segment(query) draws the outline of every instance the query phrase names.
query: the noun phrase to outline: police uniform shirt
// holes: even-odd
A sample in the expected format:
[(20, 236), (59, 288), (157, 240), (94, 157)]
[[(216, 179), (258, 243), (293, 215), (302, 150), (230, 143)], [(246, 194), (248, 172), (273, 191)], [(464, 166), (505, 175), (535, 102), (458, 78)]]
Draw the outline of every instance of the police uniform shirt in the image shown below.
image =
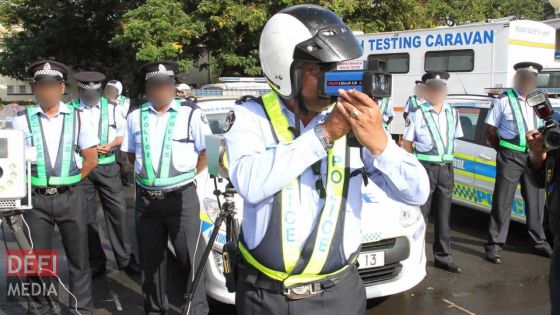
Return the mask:
[[(295, 239), (301, 248), (320, 212), (324, 204), (316, 188), (316, 184), (320, 176), (326, 184), (326, 161), (327, 153), (314, 131), (314, 127), (327, 116), (323, 113), (319, 114), (301, 130), (302, 134), (290, 143), (277, 143), (263, 107), (251, 99), (240, 106), (236, 106), (233, 117), (235, 121), (229, 127), (227, 123), (224, 128), (229, 164), (229, 174), (232, 182), (244, 200), (243, 215), (243, 235), (247, 249), (253, 249), (260, 243), (267, 229), (272, 207), (274, 195), (299, 176), (300, 182), (300, 206), (298, 210), (298, 224), (294, 233)], [(413, 155), (407, 153), (396, 145), (387, 132), (388, 145), (380, 156), (374, 156), (366, 150), (353, 149), (349, 156), (351, 171), (365, 166), (369, 178), (392, 198), (412, 204), (422, 205), (427, 198), (429, 185), (426, 172)], [(361, 234), (360, 230), (362, 205), (361, 186), (364, 180), (360, 174), (351, 178), (348, 191), (343, 243), (347, 257), (356, 251), (361, 242)], [(282, 103), (282, 111), (293, 127), (295, 119), (294, 115)], [(311, 165), (317, 161), (321, 161), (321, 175), (314, 175)]]
[(120, 108), (120, 112), (124, 120), (126, 121), (126, 119), (130, 106), (130, 100), (128, 97), (120, 96), (117, 99), (117, 103), (119, 104), (118, 108)]
[[(420, 109), (416, 109), (418, 110), (411, 112), (407, 118), (407, 127), (406, 127), (403, 135), (403, 139), (408, 141), (413, 142), (416, 151), (421, 152), (428, 152), (432, 150), (434, 144), (433, 143), (432, 135)], [(426, 103), (423, 105), (427, 106), (439, 131), (441, 137), (446, 149), (448, 144), (447, 125), (448, 127), (446, 108), (451, 105), (444, 103), (439, 114), (430, 103)], [(457, 111), (453, 108), (453, 114), (456, 126), (455, 135), (455, 139), (463, 137), (463, 131), (458, 116)]]
[[(123, 137), (126, 125), (126, 120), (122, 114), (122, 110), (121, 106), (116, 106), (110, 102), (108, 102), (108, 118), (109, 122), (108, 135), (108, 139), (107, 143), (113, 142), (116, 137)], [(99, 102), (94, 106), (88, 106), (81, 101), (80, 102), (80, 116), (81, 118), (90, 122), (92, 127), (91, 132), (94, 136), (99, 137), (99, 126), (101, 117), (101, 113), (100, 102)]]
[[(406, 104), (403, 111), (405, 112), (403, 113), (410, 113), (412, 110), (412, 106), (413, 106), (410, 101), (410, 98), (407, 98)], [(426, 103), (426, 100), (415, 96), (417, 100), (417, 103), (418, 105)]]
[[(503, 139), (514, 139), (518, 134), (518, 130), (511, 107), (509, 103), (509, 98), (507, 95), (503, 95), (498, 98), (494, 99), (490, 110), (485, 121), (489, 125), (493, 126), (497, 128), (499, 137)], [(537, 129), (536, 122), (536, 117), (533, 110), (519, 94), (514, 90), (516, 96), (517, 94), (520, 109), (526, 123), (527, 128), (527, 132), (532, 130)]]
[[(65, 115), (70, 114), (67, 105), (61, 102), (59, 106), (59, 111), (51, 119), (46, 115), (38, 104), (33, 106), (33, 114), (38, 113), (42, 127), (45, 141), (45, 146), (50, 158), (51, 163), (53, 168), (58, 158), (58, 153), (63, 125)], [(82, 120), (79, 125), (76, 120), (76, 130), (79, 126), (79, 136), (74, 138), (74, 144), (83, 150), (97, 145), (99, 142), (96, 135), (91, 132), (90, 123), (89, 121)], [(27, 147), (32, 147), (32, 134), (28, 126), (27, 118), (25, 114), (19, 114), (14, 120), (14, 129), (24, 131), (25, 135), (25, 143)], [(82, 163), (78, 153), (76, 153), (76, 165), (81, 168)]]
[[(170, 111), (177, 111), (175, 127), (171, 138), (172, 144), (172, 155), (171, 160), (175, 169), (180, 172), (187, 172), (195, 169), (198, 161), (199, 153), (206, 149), (205, 136), (212, 133), (210, 129), (205, 116), (202, 110), (196, 110), (193, 114), (190, 126), (190, 131), (187, 123), (192, 109), (188, 106), (181, 106), (180, 103), (174, 100), (165, 113), (159, 115), (150, 102), (148, 111), (149, 131), (149, 139), (152, 150), (152, 164), (156, 172), (159, 165), (160, 159), (167, 123), (170, 116)], [(121, 150), (128, 153), (135, 153), (136, 158), (134, 168), (136, 174), (140, 174), (143, 167), (143, 154), (142, 139), (140, 124), (140, 107), (129, 114), (127, 120), (127, 126), (121, 146)], [(161, 190), (172, 189), (191, 182), (191, 180), (171, 186), (145, 187), (143, 188)], [(194, 142), (187, 142), (189, 138)]]

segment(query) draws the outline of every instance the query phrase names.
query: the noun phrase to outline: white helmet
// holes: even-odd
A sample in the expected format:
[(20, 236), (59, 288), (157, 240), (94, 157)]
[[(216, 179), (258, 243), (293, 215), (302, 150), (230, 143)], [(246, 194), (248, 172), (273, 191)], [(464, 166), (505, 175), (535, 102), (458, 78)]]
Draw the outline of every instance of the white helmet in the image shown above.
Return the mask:
[(191, 89), (192, 88), (188, 85), (184, 83), (179, 83), (181, 84), (176, 85), (176, 90), (179, 91), (190, 91)]
[(334, 64), (341, 61), (356, 59), (362, 55), (362, 48), (352, 33), (335, 13), (321, 6), (306, 4), (289, 7), (280, 11), (269, 19), (261, 34), (259, 49), (260, 61), (264, 74), (273, 90), (286, 99), (291, 99), (297, 96), (301, 89), (301, 77), (299, 67), (302, 63), (321, 63)]

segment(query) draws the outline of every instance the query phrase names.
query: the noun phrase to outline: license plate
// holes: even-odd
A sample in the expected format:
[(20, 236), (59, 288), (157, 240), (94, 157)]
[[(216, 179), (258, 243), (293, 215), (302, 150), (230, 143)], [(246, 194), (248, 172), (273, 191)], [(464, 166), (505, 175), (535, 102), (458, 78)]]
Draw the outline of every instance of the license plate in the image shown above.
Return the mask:
[(385, 262), (385, 253), (382, 251), (373, 251), (371, 252), (364, 252), (359, 254), (358, 258), (359, 268), (357, 269), (364, 269), (384, 266)]

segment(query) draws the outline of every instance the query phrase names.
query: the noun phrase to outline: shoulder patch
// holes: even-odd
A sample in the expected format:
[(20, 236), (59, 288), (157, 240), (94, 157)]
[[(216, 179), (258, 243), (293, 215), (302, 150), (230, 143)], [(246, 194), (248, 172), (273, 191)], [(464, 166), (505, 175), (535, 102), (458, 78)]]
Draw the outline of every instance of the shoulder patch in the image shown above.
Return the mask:
[(200, 113), (201, 112), (200, 116), (201, 120), (204, 124), (208, 124), (208, 120), (207, 117), (203, 111), (201, 109)]
[(241, 105), (247, 101), (247, 100), (251, 100), (257, 103), (262, 104), (262, 97), (258, 97), (251, 95), (245, 95), (236, 100), (235, 103), (237, 105)]
[(225, 133), (229, 131), (233, 125), (235, 121), (236, 117), (235, 118), (235, 113), (232, 109), (227, 115), (224, 125), (223, 129), (223, 133)]

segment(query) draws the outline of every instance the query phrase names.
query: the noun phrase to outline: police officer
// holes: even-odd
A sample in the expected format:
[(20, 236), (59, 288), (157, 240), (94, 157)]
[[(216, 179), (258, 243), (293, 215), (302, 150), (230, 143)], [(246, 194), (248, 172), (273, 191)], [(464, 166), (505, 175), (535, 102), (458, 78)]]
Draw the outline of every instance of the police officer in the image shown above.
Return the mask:
[(413, 110), (407, 118), (406, 127), (403, 137), (403, 147), (409, 152), (414, 152), (418, 159), (426, 169), (430, 182), (430, 196), (425, 204), (421, 208), (427, 224), (430, 214), (435, 212), (436, 216), (433, 250), (435, 261), (435, 266), (453, 273), (461, 273), (461, 268), (454, 263), (451, 254), (450, 245), (449, 224), (454, 183), (453, 159), (455, 140), (463, 136), (461, 125), (459, 121), (457, 111), (445, 102), (446, 93), (446, 83), (449, 78), (448, 72), (431, 72), (426, 74), (421, 78), (426, 87), (427, 102)]
[[(363, 53), (354, 35), (332, 11), (316, 5), (296, 5), (282, 10), (270, 18), (262, 32), (260, 42), (260, 63), (273, 91), (260, 98), (242, 98), (236, 109), (228, 114), (224, 128), (231, 181), (245, 201), (239, 246), (242, 259), (239, 270), (236, 298), (237, 314), (364, 314), (366, 301), (364, 286), (355, 265), (360, 246), (360, 213), (362, 208), (361, 187), (364, 177), (369, 178), (392, 197), (411, 204), (423, 204), (427, 197), (427, 175), (415, 158), (398, 147), (383, 128), (379, 105), (365, 94), (353, 90), (349, 92), (340, 91), (340, 100), (334, 110), (330, 100), (317, 96), (320, 77), (337, 62), (357, 58)], [(362, 145), (363, 149), (348, 149), (346, 135), (352, 130)]]
[(80, 118), (91, 123), (91, 133), (99, 139), (98, 152), (98, 166), (81, 183), (85, 195), (88, 217), (88, 236), (90, 265), (93, 277), (100, 275), (106, 271), (106, 258), (99, 235), (99, 226), (97, 222), (97, 208), (96, 195), (99, 194), (105, 219), (107, 225), (108, 237), (119, 269), (139, 273), (139, 268), (132, 253), (132, 248), (129, 236), (126, 214), (126, 205), (123, 193), (123, 188), (120, 178), (120, 169), (116, 162), (115, 151), (121, 144), (125, 126), (125, 121), (121, 112), (121, 107), (101, 96), (102, 88), (102, 83), (105, 78), (103, 73), (88, 71), (86, 72), (78, 72), (74, 76), (78, 86), (79, 98), (72, 101), (73, 105), (80, 109)]
[[(121, 82), (117, 80), (109, 80), (106, 85), (104, 91), (104, 97), (111, 102), (117, 104), (120, 109), (119, 111), (125, 121), (127, 116), (130, 109), (130, 100), (127, 96), (122, 95), (123, 87)], [(116, 157), (117, 164), (119, 165), (122, 184), (125, 186), (131, 186), (132, 184), (129, 178), (127, 170), (128, 163), (127, 161), (126, 154), (117, 148), (114, 153)]]
[(489, 240), (485, 247), (487, 259), (493, 263), (500, 264), (502, 260), (499, 254), (506, 241), (511, 216), (512, 206), (518, 181), (521, 185), (521, 191), (525, 204), (525, 214), (530, 238), (533, 244), (535, 253), (549, 257), (552, 251), (546, 240), (542, 224), (543, 220), (543, 210), (539, 205), (539, 190), (528, 172), (527, 163), (528, 156), (526, 142), (524, 135), (530, 130), (537, 129), (539, 121), (533, 111), (526, 103), (526, 95), (536, 87), (537, 74), (542, 70), (542, 65), (531, 62), (522, 62), (515, 65), (514, 89), (508, 90), (494, 101), (486, 119), (488, 142), (497, 150), (496, 167), (496, 177), (489, 227)]
[(394, 116), (392, 99), (390, 97), (386, 97), (379, 100), (379, 103), (380, 111), (382, 114), (383, 124), (384, 128), (388, 130), (389, 125), (392, 121)]
[[(69, 303), (71, 312), (75, 313), (75, 309), (82, 314), (91, 314), (93, 306), (91, 280), (89, 272), (87, 231), (87, 214), (85, 210), (84, 195), (78, 183), (90, 173), (97, 166), (97, 139), (89, 130), (88, 125), (81, 122), (77, 114), (80, 110), (71, 105), (61, 102), (65, 89), (65, 77), (68, 71), (66, 65), (53, 61), (41, 61), (28, 66), (28, 72), (32, 80), (31, 84), (38, 104), (19, 112), (14, 121), (14, 128), (25, 132), (26, 146), (35, 148), (37, 155), (37, 161), (32, 167), (32, 195), (33, 209), (23, 213), (30, 229), (30, 236), (35, 249), (52, 249), (53, 231), (56, 223), (60, 232), (65, 252), (68, 259), (70, 279), (69, 291), (76, 297), (77, 303), (71, 298)], [(29, 309), (30, 313), (43, 314), (48, 311), (48, 304), (44, 298), (32, 297)], [(82, 160), (77, 152), (81, 152)]]
[[(170, 239), (183, 269), (193, 277), (193, 271), (199, 263), (204, 248), (201, 244), (199, 211), (200, 207), (196, 190), (195, 175), (206, 167), (205, 135), (211, 134), (206, 118), (202, 111), (190, 101), (176, 101), (174, 83), (177, 66), (174, 62), (156, 62), (145, 65), (142, 70), (148, 102), (131, 112), (127, 119), (127, 129), (120, 149), (128, 153), (129, 160), (134, 164), (137, 184), (136, 203), (136, 225), (142, 275), (142, 288), (145, 299), (144, 308), (147, 314), (166, 313), (168, 308), (168, 301), (165, 293), (166, 281), (166, 252), (167, 240)], [(208, 310), (205, 291), (204, 280), (201, 280), (195, 292), (190, 314), (206, 314)]]
[(419, 80), (415, 81), (415, 94), (411, 96), (407, 99), (407, 102), (403, 111), (403, 118), (406, 120), (409, 113), (415, 111), (419, 105), (424, 104), (426, 101), (426, 88), (422, 80)]

